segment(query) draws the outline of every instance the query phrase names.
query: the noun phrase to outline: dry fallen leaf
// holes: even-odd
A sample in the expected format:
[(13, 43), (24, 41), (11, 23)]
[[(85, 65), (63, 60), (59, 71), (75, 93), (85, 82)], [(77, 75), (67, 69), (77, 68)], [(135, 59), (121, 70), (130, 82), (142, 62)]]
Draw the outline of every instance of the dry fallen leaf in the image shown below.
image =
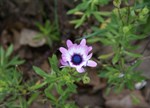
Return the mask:
[[(112, 108), (150, 108), (150, 107), (146, 101), (145, 100), (140, 91), (131, 91), (133, 92), (126, 90), (122, 91), (120, 94), (110, 93), (110, 94), (106, 96), (105, 94), (104, 97), (106, 99), (106, 103), (105, 103), (107, 107)], [(135, 103), (136, 102), (138, 103)]]
[(39, 33), (33, 30), (27, 29), (23, 29), (21, 32), (20, 44), (23, 45), (28, 45), (32, 47), (39, 47), (45, 44), (46, 42), (45, 38), (37, 39), (35, 39), (36, 37)]
[(89, 74), (88, 72), (90, 79), (90, 83), (88, 84), (93, 86), (93, 92), (103, 88), (106, 87), (106, 81), (104, 81), (100, 80), (100, 79), (96, 71), (89, 71)]
[(80, 108), (102, 108), (103, 105), (104, 107), (104, 99), (102, 97), (100, 91), (99, 93), (93, 94), (81, 94), (75, 97), (77, 98), (75, 99), (77, 104), (79, 107)]

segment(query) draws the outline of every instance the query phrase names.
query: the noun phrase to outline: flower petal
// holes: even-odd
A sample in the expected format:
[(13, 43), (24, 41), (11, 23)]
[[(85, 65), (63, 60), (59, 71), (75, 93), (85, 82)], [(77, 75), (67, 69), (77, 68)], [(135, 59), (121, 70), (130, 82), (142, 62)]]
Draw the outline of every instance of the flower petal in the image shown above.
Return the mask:
[(70, 61), (70, 58), (69, 54), (65, 54), (67, 55), (62, 55), (62, 60), (65, 62)]
[(89, 60), (92, 56), (93, 54), (92, 53), (87, 56), (87, 60)]
[(89, 48), (88, 46), (88, 51), (89, 53), (92, 49), (91, 45)]
[(86, 54), (86, 48), (81, 46), (82, 45), (78, 45), (75, 50), (76, 50), (75, 53), (80, 53), (82, 55)]
[[(92, 49), (91, 45), (90, 47), (86, 45), (84, 49), (86, 50), (86, 54), (88, 54)], [(83, 47), (82, 45), (81, 47)]]
[(67, 42), (67, 46), (68, 48), (72, 46), (73, 44), (71, 40), (67, 40), (66, 44)]
[(97, 65), (97, 63), (95, 61), (91, 60), (90, 59), (87, 63), (87, 66), (94, 67), (98, 66)]
[(66, 66), (70, 65), (62, 59), (60, 61), (61, 65)]
[(59, 49), (62, 54), (68, 53), (67, 49), (63, 48), (65, 47), (60, 47)]
[(76, 68), (76, 70), (80, 73), (81, 73), (85, 72), (84, 68)]
[(86, 45), (86, 39), (82, 39), (80, 43), (80, 45), (84, 45), (82, 46)]
[(77, 49), (77, 45), (75, 43), (73, 46), (68, 49), (69, 56), (70, 54), (72, 56), (75, 52), (76, 54)]

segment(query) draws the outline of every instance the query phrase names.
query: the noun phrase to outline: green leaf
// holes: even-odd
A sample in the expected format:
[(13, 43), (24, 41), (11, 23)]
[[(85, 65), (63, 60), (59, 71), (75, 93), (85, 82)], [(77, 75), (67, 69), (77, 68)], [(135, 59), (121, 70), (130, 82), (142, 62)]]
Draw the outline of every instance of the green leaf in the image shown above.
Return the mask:
[(93, 13), (93, 14), (96, 19), (100, 22), (104, 22), (104, 19), (96, 12)]
[(51, 90), (53, 89), (53, 85), (52, 84), (48, 86), (49, 87), (44, 90), (46, 96), (50, 99), (55, 102), (57, 101), (56, 97), (53, 95)]
[(51, 65), (51, 67), (55, 73), (56, 72), (59, 73), (60, 71), (58, 67), (58, 60), (56, 55), (53, 55), (52, 58), (49, 58), (49, 61)]
[[(126, 83), (126, 85), (130, 90), (134, 90), (134, 86), (133, 81), (130, 81), (133, 79), (128, 79)], [(132, 77), (131, 75), (130, 77)]]
[(114, 43), (108, 39), (106, 38), (101, 38), (99, 39), (101, 42), (102, 43), (105, 45), (113, 45)]
[(93, 37), (95, 38), (90, 38), (86, 41), (89, 43), (95, 43), (100, 41), (100, 38), (98, 37)]
[(105, 70), (103, 73), (102, 71), (99, 75), (99, 77), (105, 78), (109, 77), (107, 75), (107, 72)]
[(5, 56), (4, 58), (5, 52), (4, 50), (1, 46), (0, 49), (0, 66), (3, 66), (4, 64)]
[(119, 53), (115, 54), (115, 55), (112, 60), (112, 63), (115, 64), (117, 63), (120, 58), (120, 54)]
[[(95, 36), (99, 35), (98, 36), (101, 34), (102, 34), (106, 32), (106, 30), (97, 28), (94, 28), (94, 32), (90, 34), (86, 35), (81, 38), (77, 39), (78, 40), (82, 40), (84, 38), (90, 38), (94, 37), (95, 39)], [(101, 41), (101, 38), (99, 38), (99, 41)], [(95, 31), (95, 29), (96, 29), (96, 30)]]
[(26, 61), (22, 60), (19, 60), (19, 57), (17, 56), (13, 57), (6, 65), (7, 67), (12, 66), (14, 66), (22, 64)]
[(62, 88), (61, 84), (55, 84), (56, 89), (59, 94), (61, 95), (64, 91)]
[(7, 50), (6, 53), (6, 57), (9, 57), (13, 51), (13, 45), (10, 45)]
[(78, 19), (78, 22), (75, 26), (75, 28), (77, 28), (81, 26), (84, 22), (86, 18), (86, 15), (83, 15), (79, 21)]
[(113, 5), (116, 7), (120, 8), (121, 2), (121, 0), (113, 0)]
[(108, 96), (112, 89), (110, 85), (109, 84), (107, 89), (106, 87), (106, 91), (105, 89), (104, 94)]
[(119, 93), (123, 90), (125, 85), (124, 86), (124, 82), (122, 82), (119, 86), (118, 88), (117, 86), (116, 92)]
[(101, 55), (97, 58), (102, 59), (107, 59), (113, 55), (115, 53), (110, 53), (108, 54)]
[(135, 94), (132, 94), (130, 95), (133, 103), (134, 104), (136, 105), (140, 103), (140, 99), (137, 95), (136, 97)]
[(72, 9), (67, 12), (67, 14), (72, 14), (80, 10), (76, 8), (74, 9)]
[(35, 66), (33, 66), (34, 71), (39, 75), (44, 78), (48, 78), (49, 76), (49, 75), (39, 68)]
[(68, 88), (70, 92), (74, 92), (75, 94), (77, 87), (74, 83), (69, 83), (71, 84), (67, 84)]
[(20, 96), (19, 99), (20, 104), (20, 108), (28, 108), (27, 101), (25, 100), (26, 99)]
[(99, 11), (101, 12), (95, 12), (98, 14), (104, 16), (110, 16), (111, 14), (111, 12)]
[(138, 58), (142, 56), (141, 54), (134, 53), (126, 51), (123, 52), (129, 56), (133, 57)]
[(28, 106), (32, 104), (33, 101), (37, 99), (40, 93), (38, 92), (34, 93), (33, 93), (29, 99), (27, 103), (28, 105)]
[(128, 70), (132, 71), (138, 67), (142, 62), (142, 60), (138, 60), (134, 61), (134, 64), (128, 68), (130, 69)]
[(36, 90), (41, 88), (47, 84), (47, 82), (43, 82), (43, 83), (32, 85), (34, 86), (29, 87), (29, 90)]
[(131, 35), (128, 35), (127, 39), (130, 41), (138, 40), (146, 38), (146, 36), (137, 35), (133, 34), (129, 34)]
[(46, 32), (45, 31), (45, 27), (44, 29), (43, 25), (38, 22), (35, 23), (35, 24), (42, 33)]

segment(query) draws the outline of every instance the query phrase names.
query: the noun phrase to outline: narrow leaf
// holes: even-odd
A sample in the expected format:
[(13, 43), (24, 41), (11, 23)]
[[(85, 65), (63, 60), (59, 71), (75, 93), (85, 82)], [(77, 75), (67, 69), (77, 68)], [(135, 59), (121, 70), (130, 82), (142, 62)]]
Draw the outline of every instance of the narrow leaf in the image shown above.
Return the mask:
[(50, 76), (49, 75), (39, 68), (35, 66), (33, 66), (33, 68), (36, 73), (42, 77), (46, 78)]

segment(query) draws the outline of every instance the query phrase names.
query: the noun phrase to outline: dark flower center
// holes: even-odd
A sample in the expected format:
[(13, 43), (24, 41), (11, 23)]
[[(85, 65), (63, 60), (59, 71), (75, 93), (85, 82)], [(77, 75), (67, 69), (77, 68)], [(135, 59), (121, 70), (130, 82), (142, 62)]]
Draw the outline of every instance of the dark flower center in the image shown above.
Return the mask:
[(78, 65), (82, 62), (82, 56), (78, 54), (74, 54), (72, 57), (72, 60), (71, 60), (73, 64)]

